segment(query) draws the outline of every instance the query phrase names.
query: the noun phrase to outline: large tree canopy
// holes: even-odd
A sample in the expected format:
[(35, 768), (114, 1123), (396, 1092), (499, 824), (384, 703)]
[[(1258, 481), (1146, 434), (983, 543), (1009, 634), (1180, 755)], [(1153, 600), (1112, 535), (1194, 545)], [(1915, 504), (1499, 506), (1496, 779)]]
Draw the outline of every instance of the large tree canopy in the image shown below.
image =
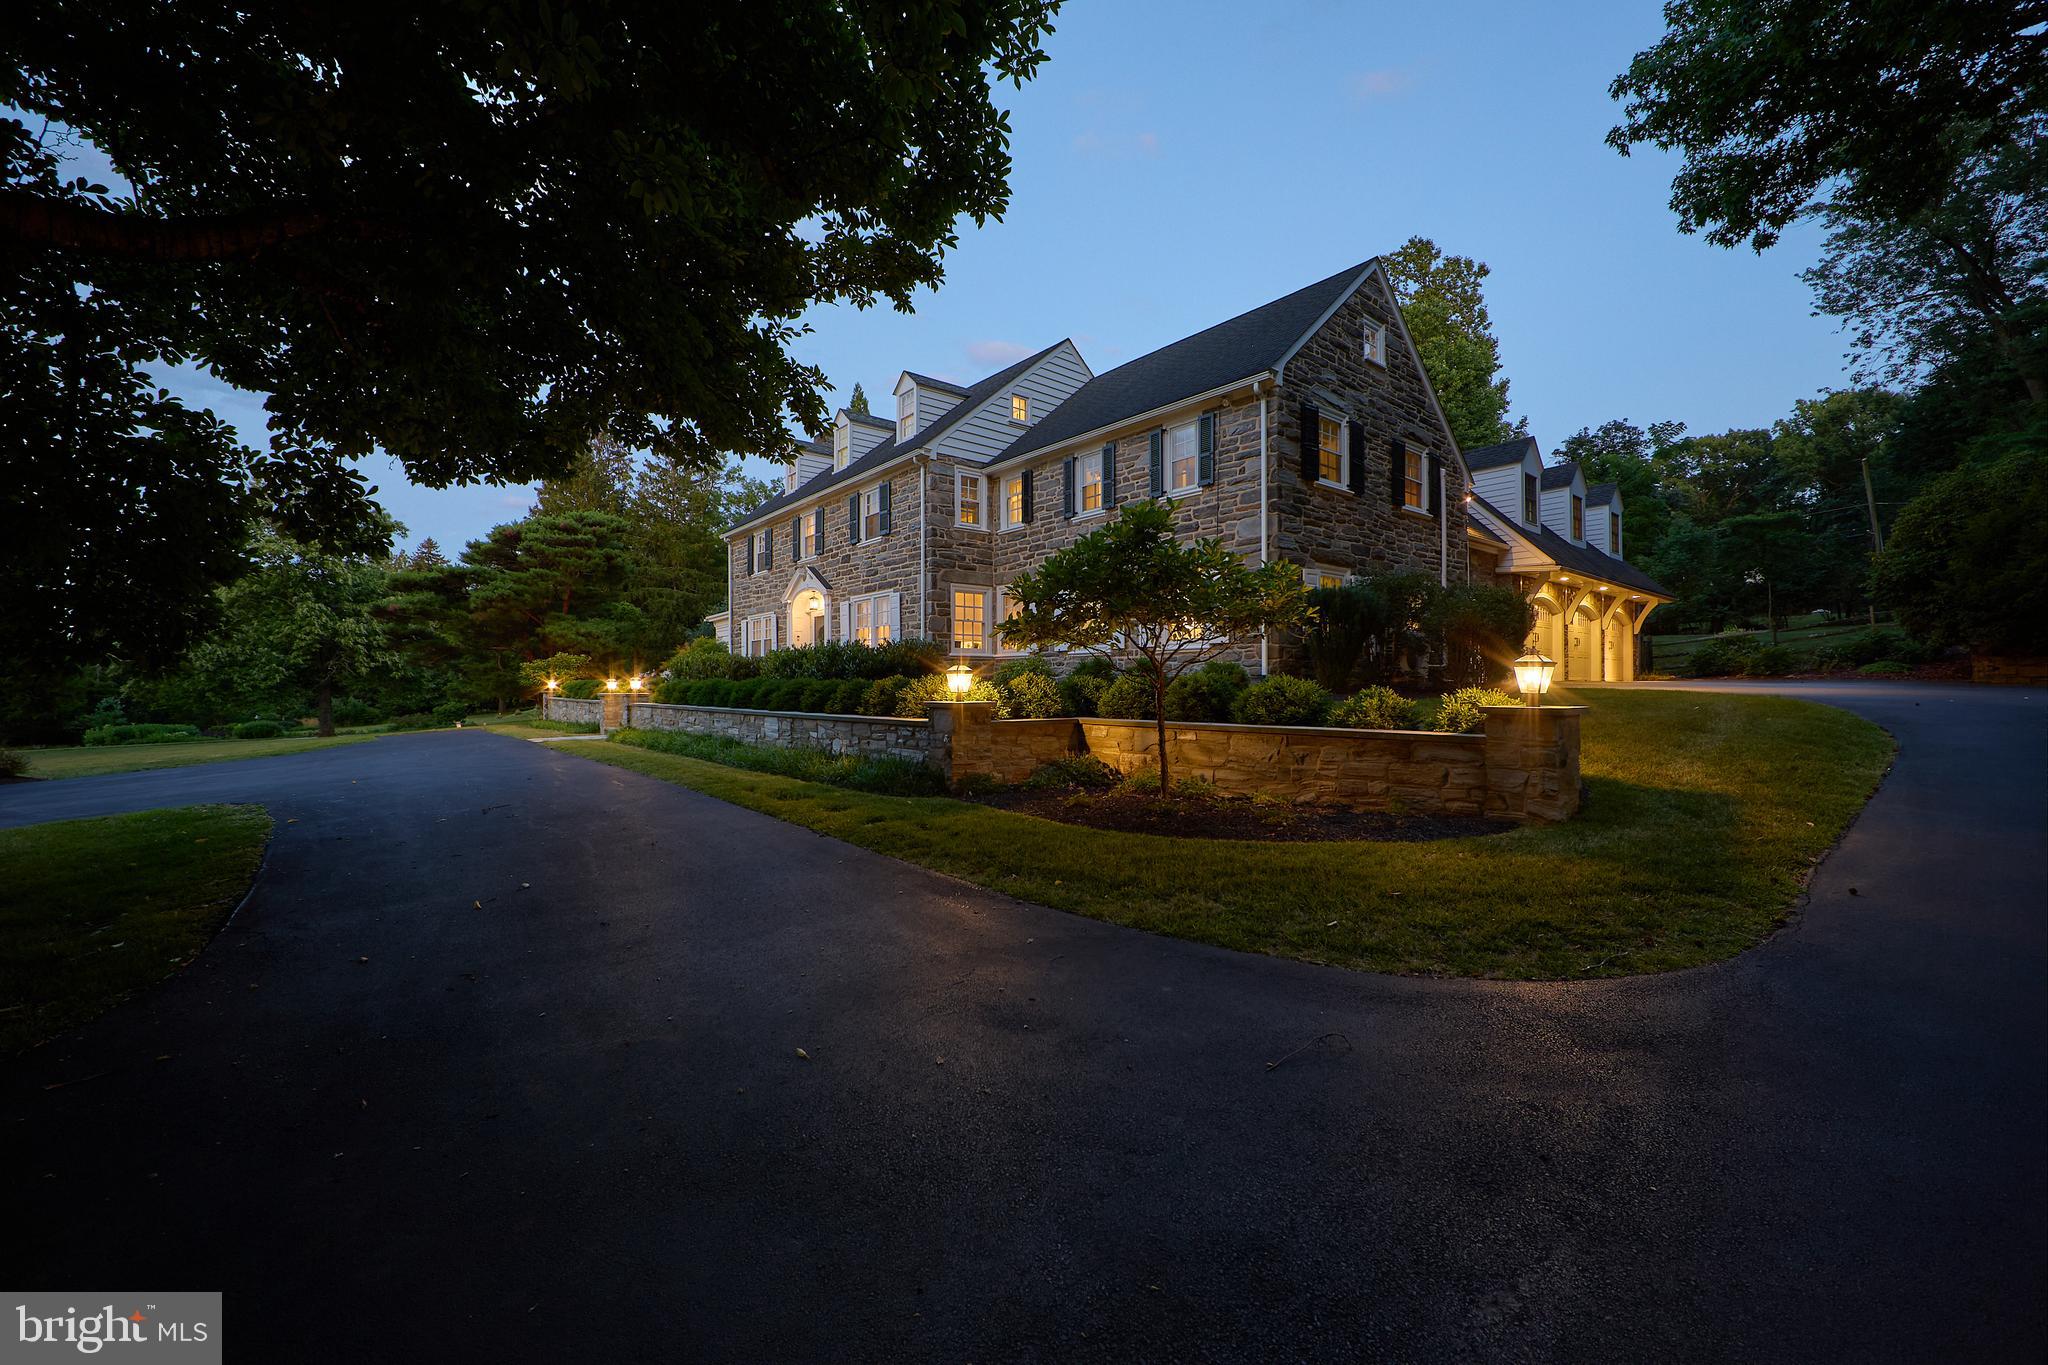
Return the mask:
[(1482, 290), (1490, 268), (1469, 257), (1444, 255), (1430, 239), (1414, 237), (1383, 259), (1421, 362), (1461, 448), (1468, 449), (1504, 441), (1526, 430), (1526, 423), (1512, 424), (1507, 420), (1508, 380), (1499, 376), (1501, 358)]
[[(117, 500), (157, 519), (206, 496), (186, 485), (232, 483), (244, 465), (281, 530), (331, 547), (370, 548), (379, 530), (350, 459), (382, 448), (423, 485), (557, 475), (593, 430), (690, 465), (780, 445), (786, 408), (808, 427), (823, 425), (822, 375), (786, 354), (800, 312), (817, 301), (907, 304), (915, 288), (936, 283), (961, 214), (981, 222), (1007, 207), (1008, 127), (990, 85), (1033, 75), (1054, 5), (1043, 0), (916, 0), (908, 4), (792, 0), (718, 8), (619, 0), (540, 5), (136, 5), (107, 0), (49, 0), (12, 11), (0, 34), (0, 103), (26, 117), (0, 119), (0, 251), (8, 294), (4, 323), (34, 404), (3, 419), (8, 458), (49, 438), (48, 404), (70, 404), (79, 437), (57, 457), (70, 476), (12, 490), (9, 552), (30, 564), (36, 589), (81, 594), (75, 615), (92, 616), (111, 600), (83, 596), (126, 548), (106, 535)], [(254, 457), (151, 397), (135, 367), (184, 360), (266, 398), (271, 447)], [(100, 187), (59, 173), (61, 140), (75, 134), (103, 153), (126, 183)], [(157, 578), (161, 584), (219, 582), (209, 550)], [(77, 660), (92, 642), (67, 639), (45, 651)], [(141, 462), (160, 474), (143, 491), (127, 471)]]

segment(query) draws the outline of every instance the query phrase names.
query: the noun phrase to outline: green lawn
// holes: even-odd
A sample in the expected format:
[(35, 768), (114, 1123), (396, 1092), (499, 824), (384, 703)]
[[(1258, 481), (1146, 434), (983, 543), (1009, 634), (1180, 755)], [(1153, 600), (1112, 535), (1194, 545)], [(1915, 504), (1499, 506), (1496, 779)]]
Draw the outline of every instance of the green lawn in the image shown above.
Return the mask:
[(1888, 766), (1894, 745), (1879, 728), (1839, 710), (1783, 698), (1604, 689), (1574, 696), (1560, 690), (1553, 699), (1587, 705), (1582, 760), (1591, 802), (1573, 822), (1478, 838), (1419, 844), (1323, 843), (1298, 845), (1174, 839), (1093, 831), (947, 799), (874, 796), (617, 744), (568, 745), (568, 751), (677, 783), (1031, 901), (1130, 926), (1233, 948), (1383, 972), (1575, 980), (1668, 970), (1723, 959), (1756, 943), (1784, 921), (1810, 870), (1868, 798)]
[(97, 747), (60, 747), (20, 750), (28, 759), (28, 773), (31, 777), (56, 779), (175, 767), (236, 759), (300, 753), (316, 749), (363, 742), (377, 737), (373, 734), (362, 733), (323, 739), (286, 737), (263, 740), (199, 740), (185, 743), (120, 745)]
[[(1827, 622), (1814, 617), (1796, 617), (1788, 628), (1779, 631), (1777, 642), (1802, 659), (1809, 659), (1822, 649), (1840, 645), (1873, 629), (1864, 617), (1840, 618)], [(1686, 662), (1699, 646), (1722, 636), (1707, 635), (1658, 635), (1649, 637), (1655, 670), (1661, 673), (1682, 673)], [(1769, 630), (1729, 632), (1750, 635), (1760, 646), (1772, 643)], [(1876, 629), (1898, 631), (1896, 622), (1881, 618)]]
[(0, 1056), (7, 1056), (85, 1021), (186, 964), (205, 945), (252, 884), (272, 823), (261, 808), (213, 805), (62, 822), (0, 832), (0, 1040)]

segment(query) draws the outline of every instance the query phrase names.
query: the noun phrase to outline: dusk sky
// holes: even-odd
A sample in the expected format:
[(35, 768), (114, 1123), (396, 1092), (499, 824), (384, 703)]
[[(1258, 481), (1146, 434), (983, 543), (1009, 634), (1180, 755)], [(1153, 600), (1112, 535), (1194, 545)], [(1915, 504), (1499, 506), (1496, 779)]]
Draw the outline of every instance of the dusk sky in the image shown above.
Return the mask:
[[(1849, 382), (1834, 321), (1814, 318), (1798, 272), (1817, 258), (1818, 233), (1797, 228), (1768, 254), (1724, 250), (1680, 234), (1666, 202), (1675, 159), (1648, 153), (1624, 159), (1602, 142), (1619, 115), (1607, 83), (1663, 31), (1657, 3), (1367, 5), (1317, 2), (1151, 6), (1080, 1), (1061, 14), (1041, 75), (1022, 90), (1000, 89), (1013, 124), (1012, 204), (1005, 222), (963, 229), (942, 289), (918, 296), (915, 313), (819, 307), (796, 353), (832, 377), (835, 407), (861, 382), (879, 413), (903, 367), (968, 381), (1066, 335), (1098, 372), (1421, 235), (1492, 266), (1487, 292), (1517, 419), (1525, 415), (1546, 450), (1579, 428), (1613, 418), (1682, 420), (1694, 432), (1771, 424), (1798, 399)], [(487, 487), (435, 491), (409, 486), (394, 461), (371, 461), (364, 470), (415, 542), (429, 534), (450, 549), (525, 511), (531, 489)], [(192, 373), (173, 386), (262, 440), (261, 402)]]

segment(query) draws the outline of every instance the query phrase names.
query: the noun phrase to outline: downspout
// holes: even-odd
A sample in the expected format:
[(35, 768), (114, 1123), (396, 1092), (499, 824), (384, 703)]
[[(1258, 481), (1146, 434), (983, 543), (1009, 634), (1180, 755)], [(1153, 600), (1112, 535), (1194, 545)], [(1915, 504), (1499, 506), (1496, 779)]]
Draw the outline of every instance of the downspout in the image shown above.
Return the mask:
[[(1267, 399), (1261, 391), (1262, 381), (1254, 381), (1253, 394), (1259, 405), (1260, 495), (1259, 501), (1260, 519), (1260, 564), (1262, 568), (1269, 563), (1269, 527), (1268, 494), (1269, 461), (1267, 415)], [(1260, 671), (1262, 677), (1269, 676), (1269, 629), (1262, 625), (1260, 635)]]
[(918, 617), (916, 638), (925, 638), (923, 632), (928, 629), (927, 600), (927, 577), (926, 560), (928, 539), (926, 525), (928, 494), (928, 454), (920, 453), (917, 457), (920, 496), (919, 529)]
[(1439, 499), (1438, 504), (1441, 514), (1438, 518), (1440, 534), (1440, 586), (1448, 587), (1448, 532), (1449, 510), (1447, 495), (1449, 470), (1440, 464), (1439, 471)]

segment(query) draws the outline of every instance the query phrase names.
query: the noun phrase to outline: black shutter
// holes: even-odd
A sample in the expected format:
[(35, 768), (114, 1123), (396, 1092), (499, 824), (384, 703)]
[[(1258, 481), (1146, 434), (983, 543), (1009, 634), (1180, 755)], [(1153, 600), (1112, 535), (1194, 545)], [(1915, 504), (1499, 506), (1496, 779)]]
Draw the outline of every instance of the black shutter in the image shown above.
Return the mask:
[(1063, 482), (1062, 505), (1063, 515), (1070, 519), (1075, 515), (1077, 508), (1077, 500), (1075, 484), (1076, 476), (1076, 458), (1070, 457), (1063, 462)]
[(761, 533), (762, 547), (762, 570), (773, 570), (772, 535), (772, 527), (765, 527)]
[(878, 500), (879, 532), (885, 535), (892, 532), (892, 482), (885, 481), (880, 487)]
[(1442, 478), (1442, 462), (1439, 456), (1431, 454), (1426, 461), (1426, 477), (1425, 496), (1433, 518), (1441, 519), (1443, 515)]
[(746, 539), (746, 555), (747, 573), (750, 577), (757, 572), (756, 565), (756, 547), (754, 534), (749, 532)]
[(1150, 495), (1155, 498), (1162, 496), (1165, 490), (1165, 479), (1163, 449), (1163, 431), (1154, 430), (1148, 437), (1149, 449)]
[(1366, 432), (1363, 422), (1351, 421), (1348, 427), (1348, 435), (1350, 454), (1349, 487), (1356, 494), (1362, 495), (1365, 490), (1365, 470)]
[(1320, 477), (1319, 440), (1320, 410), (1312, 403), (1304, 403), (1301, 410), (1301, 430), (1300, 441), (1301, 475), (1304, 482), (1312, 484)]
[(861, 539), (862, 530), (860, 522), (860, 499), (857, 493), (849, 496), (848, 500), (849, 514), (849, 544), (858, 544)]
[(1107, 508), (1116, 505), (1115, 457), (1117, 448), (1116, 442), (1110, 441), (1102, 447), (1103, 506)]
[(1213, 484), (1215, 476), (1214, 468), (1215, 432), (1216, 419), (1213, 413), (1205, 413), (1200, 417), (1198, 452), (1198, 483), (1205, 487)]
[(1392, 438), (1389, 445), (1390, 475), (1390, 491), (1392, 506), (1398, 510), (1405, 505), (1404, 487), (1406, 445), (1400, 438)]
[(802, 523), (803, 519), (801, 515), (792, 519), (791, 528), (791, 559), (792, 563), (800, 561), (802, 556)]
[(1034, 471), (1027, 469), (1021, 474), (1021, 522), (1029, 524), (1033, 519), (1034, 513)]

